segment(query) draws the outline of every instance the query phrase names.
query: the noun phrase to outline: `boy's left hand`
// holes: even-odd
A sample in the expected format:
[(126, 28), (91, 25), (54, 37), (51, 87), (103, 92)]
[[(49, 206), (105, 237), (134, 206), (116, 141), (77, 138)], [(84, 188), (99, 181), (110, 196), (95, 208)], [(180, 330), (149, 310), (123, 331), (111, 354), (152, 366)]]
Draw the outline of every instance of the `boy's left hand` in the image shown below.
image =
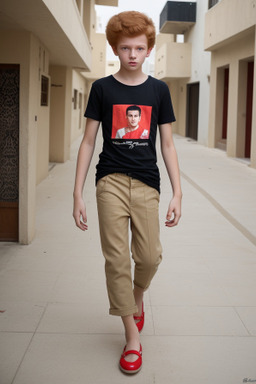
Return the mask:
[(177, 197), (173, 197), (173, 198), (170, 203), (168, 209), (168, 213), (167, 211), (165, 226), (169, 227), (173, 227), (177, 225), (180, 219), (181, 215), (181, 198)]

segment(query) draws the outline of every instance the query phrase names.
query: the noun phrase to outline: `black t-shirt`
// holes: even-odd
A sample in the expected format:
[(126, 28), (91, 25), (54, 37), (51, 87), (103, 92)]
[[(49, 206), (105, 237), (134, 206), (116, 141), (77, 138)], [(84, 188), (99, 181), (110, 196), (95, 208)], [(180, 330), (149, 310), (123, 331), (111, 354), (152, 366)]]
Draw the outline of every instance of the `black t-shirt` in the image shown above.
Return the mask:
[(143, 182), (148, 185), (156, 189), (160, 192), (160, 177), (157, 162), (156, 149), (155, 147), (158, 124), (172, 123), (175, 119), (170, 94), (168, 87), (165, 83), (150, 76), (144, 83), (136, 86), (128, 86), (118, 81), (112, 75), (95, 81), (92, 86), (85, 114), (86, 117), (102, 122), (103, 144), (103, 148), (99, 158), (96, 175), (96, 183), (101, 178), (111, 173), (124, 173)]

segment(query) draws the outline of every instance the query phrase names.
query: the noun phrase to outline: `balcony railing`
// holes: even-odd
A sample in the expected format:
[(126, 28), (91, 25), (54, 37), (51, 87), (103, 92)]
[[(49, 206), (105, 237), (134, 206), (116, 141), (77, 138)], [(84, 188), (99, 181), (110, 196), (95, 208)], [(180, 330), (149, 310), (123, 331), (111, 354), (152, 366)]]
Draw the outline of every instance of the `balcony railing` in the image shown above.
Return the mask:
[(219, 2), (221, 0), (209, 0), (208, 5), (209, 10), (211, 8)]
[(189, 28), (195, 24), (196, 20), (196, 3), (194, 2), (170, 1), (167, 2), (162, 11), (160, 15), (160, 32), (163, 33), (180, 34), (184, 34)]

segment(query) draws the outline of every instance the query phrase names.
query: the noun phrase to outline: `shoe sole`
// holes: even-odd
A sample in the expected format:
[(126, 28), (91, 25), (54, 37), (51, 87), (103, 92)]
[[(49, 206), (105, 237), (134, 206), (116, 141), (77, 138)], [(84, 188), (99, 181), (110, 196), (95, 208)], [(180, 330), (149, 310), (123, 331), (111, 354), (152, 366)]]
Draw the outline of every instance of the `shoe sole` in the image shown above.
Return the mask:
[(121, 365), (119, 365), (120, 370), (125, 373), (128, 374), (134, 374), (138, 373), (141, 369), (142, 367), (142, 363), (140, 367), (138, 368), (140, 369), (134, 370), (125, 370), (124, 367), (123, 369)]

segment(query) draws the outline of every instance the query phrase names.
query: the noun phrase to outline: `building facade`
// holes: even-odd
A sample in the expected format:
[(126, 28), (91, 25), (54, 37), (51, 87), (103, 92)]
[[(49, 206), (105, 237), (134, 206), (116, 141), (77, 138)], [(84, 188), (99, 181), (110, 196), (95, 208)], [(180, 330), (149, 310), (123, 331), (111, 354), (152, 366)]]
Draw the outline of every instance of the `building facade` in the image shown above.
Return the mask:
[(196, 2), (184, 2), (168, 1), (163, 10), (160, 17), (160, 33), (157, 37), (155, 71), (156, 77), (166, 82), (170, 88), (174, 106), (177, 121), (174, 125), (174, 131), (182, 136), (186, 136), (198, 141), (202, 144), (207, 145), (208, 141), (207, 129), (209, 112), (210, 68), (210, 61), (211, 57), (210, 53), (204, 51), (204, 35), (203, 35), (205, 14), (209, 8), (206, 0), (199, 0)]
[(209, 122), (208, 127), (209, 147), (217, 147), (222, 145), (228, 156), (248, 159), (249, 164), (256, 169), (256, 80), (254, 75), (256, 67), (255, 60), (256, 34), (256, 0), (221, 0), (208, 11), (205, 16), (204, 47), (211, 55), (211, 76)]
[(0, 241), (18, 241), (24, 245), (31, 242), (35, 234), (36, 185), (48, 175), (49, 163), (63, 162), (69, 159), (71, 143), (82, 133), (84, 108), (91, 80), (105, 75), (105, 39), (95, 33), (96, 25), (95, 4), (117, 6), (119, 0), (1, 0), (0, 7), (0, 202)]
[[(171, 90), (177, 121), (174, 126), (175, 132), (196, 140), (205, 145), (222, 149), (226, 151), (228, 156), (248, 159), (250, 165), (256, 169), (256, 91), (255, 74), (256, 14), (256, 0), (199, 0), (191, 2), (168, 1), (160, 16), (160, 36), (158, 34), (155, 72), (157, 77), (167, 82)], [(179, 35), (184, 36), (179, 43)]]

